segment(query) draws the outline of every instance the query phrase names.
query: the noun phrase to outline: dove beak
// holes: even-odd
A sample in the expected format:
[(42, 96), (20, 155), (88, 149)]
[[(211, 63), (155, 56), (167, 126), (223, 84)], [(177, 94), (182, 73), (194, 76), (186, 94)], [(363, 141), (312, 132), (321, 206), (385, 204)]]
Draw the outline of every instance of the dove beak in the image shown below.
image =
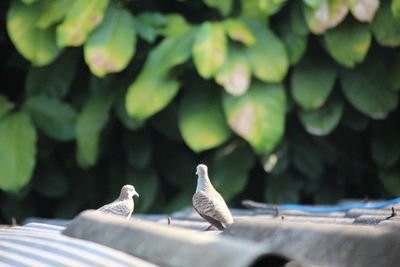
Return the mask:
[(139, 194), (135, 191), (133, 195), (133, 196), (137, 195), (135, 196), (139, 197)]

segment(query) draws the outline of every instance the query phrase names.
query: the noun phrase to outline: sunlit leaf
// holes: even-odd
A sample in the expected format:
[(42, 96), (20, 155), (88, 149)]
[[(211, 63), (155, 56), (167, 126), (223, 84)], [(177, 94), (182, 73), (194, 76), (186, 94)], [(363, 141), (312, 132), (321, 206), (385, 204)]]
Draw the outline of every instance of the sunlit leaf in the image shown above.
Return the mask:
[(251, 149), (247, 144), (240, 142), (234, 142), (218, 150), (214, 155), (212, 165), (210, 169), (210, 176), (213, 184), (227, 202), (243, 190), (247, 183), (250, 169), (254, 164), (255, 158), (254, 154)]
[(86, 42), (84, 48), (85, 61), (89, 66), (93, 74), (102, 77), (107, 73), (118, 72), (124, 69), (132, 58), (135, 52), (136, 38), (134, 27), (134, 20), (131, 14), (127, 10), (110, 5), (107, 10), (105, 16), (101, 25), (95, 29)]
[(208, 90), (196, 91), (192, 90), (181, 99), (181, 104), (179, 114), (179, 127), (183, 138), (185, 142), (193, 151), (198, 152), (216, 147), (226, 141), (231, 136), (231, 132), (225, 120), (224, 114), (220, 102), (220, 95), (215, 91)]
[(117, 117), (123, 125), (127, 128), (131, 130), (135, 130), (143, 126), (144, 125), (144, 121), (138, 120), (129, 116), (126, 109), (125, 102), (125, 98), (127, 90), (129, 83), (128, 83), (121, 79), (117, 79), (119, 80), (114, 83), (114, 89), (118, 91), (117, 93), (116, 100), (114, 104), (114, 109)]
[(77, 161), (81, 167), (86, 168), (93, 166), (97, 160), (99, 152), (99, 141), (101, 132), (108, 120), (109, 116), (109, 111), (114, 99), (114, 91), (109, 88), (102, 88), (92, 95), (91, 95), (78, 116), (76, 124), (77, 155)]
[(398, 97), (397, 93), (390, 90), (385, 78), (386, 69), (381, 60), (377, 57), (369, 57), (363, 64), (355, 68), (342, 73), (340, 78), (342, 86), (342, 90), (348, 101), (357, 109), (361, 112), (375, 119), (382, 119), (386, 117), (388, 113), (392, 111), (397, 107), (398, 101)]
[(135, 212), (141, 213), (147, 211), (151, 206), (155, 200), (157, 195), (159, 185), (157, 173), (154, 170), (148, 169), (139, 171), (135, 170), (131, 170), (127, 173), (126, 178), (126, 182), (135, 186), (136, 191), (137, 191), (141, 197), (135, 198), (135, 206), (134, 208)]
[(349, 5), (351, 12), (356, 19), (362, 22), (370, 22), (373, 20), (375, 13), (379, 7), (380, 1), (378, 0), (349, 0)]
[(57, 27), (57, 43), (59, 47), (70, 46), (79, 46), (83, 44), (87, 38), (91, 31), (93, 31), (102, 22), (105, 11), (108, 4), (110, 0), (76, 0), (70, 3), (70, 7), (62, 24)]
[(241, 95), (245, 93), (249, 87), (251, 78), (251, 73), (249, 65), (245, 56), (242, 50), (237, 49), (233, 48), (230, 48), (228, 56), (223, 66), (218, 72), (215, 77), (217, 83), (224, 87), (225, 91), (233, 95)]
[(248, 24), (253, 33), (256, 33), (257, 39), (256, 43), (250, 47), (247, 48), (248, 59), (254, 76), (261, 80), (268, 82), (279, 82), (283, 80), (287, 72), (289, 63), (284, 45), (274, 33), (259, 21), (250, 21)]
[(203, 1), (207, 6), (212, 7), (218, 9), (221, 14), (225, 16), (229, 14), (232, 8), (233, 2), (233, 0), (203, 0)]
[(337, 62), (346, 67), (352, 68), (357, 64), (363, 61), (366, 56), (369, 49), (372, 37), (368, 25), (357, 22), (354, 20), (349, 19), (342, 23), (338, 26), (328, 31), (324, 34), (324, 38), (326, 45), (327, 50), (329, 53)]
[(153, 115), (165, 107), (171, 101), (178, 91), (180, 85), (178, 81), (169, 74), (170, 69), (175, 66), (184, 63), (190, 56), (195, 31), (190, 30), (183, 34), (175, 37), (167, 38), (160, 43), (150, 54), (143, 69), (137, 78), (135, 82), (130, 85), (126, 97), (126, 107), (127, 111), (130, 116), (139, 120), (144, 120)]
[(264, 19), (267, 17), (276, 13), (281, 9), (283, 5), (288, 0), (241, 0), (241, 16), (245, 16), (256, 18)]
[(391, 11), (394, 18), (399, 22), (400, 22), (400, 1), (398, 0), (392, 0), (391, 7)]
[(157, 36), (160, 32), (160, 29), (167, 23), (167, 19), (164, 15), (160, 13), (156, 13), (142, 12), (136, 17), (135, 18), (135, 28), (137, 32), (140, 37), (148, 42), (153, 42)]
[(400, 141), (399, 137), (400, 133), (400, 127), (395, 123), (388, 121), (388, 122), (376, 124), (373, 129), (373, 135), (371, 144), (371, 148), (372, 156), (375, 162), (381, 167), (385, 168), (389, 168), (395, 165), (400, 158)]
[(45, 29), (54, 24), (62, 20), (65, 15), (68, 11), (69, 8), (71, 4), (71, 0), (51, 0), (49, 1), (45, 1), (45, 5), (41, 14), (36, 23), (36, 26), (41, 29)]
[(7, 99), (7, 97), (1, 94), (0, 95), (0, 119), (5, 115), (13, 108), (13, 104)]
[(244, 95), (236, 97), (225, 93), (223, 97), (223, 105), (229, 125), (235, 133), (242, 137), (250, 143), (256, 152), (261, 154), (271, 152), (281, 138), (284, 132), (286, 97), (281, 85), (275, 84), (253, 83), (248, 91)]
[(69, 90), (77, 69), (76, 65), (79, 58), (77, 52), (69, 50), (64, 53), (52, 63), (44, 67), (31, 67), (28, 72), (25, 84), (25, 91), (28, 96), (46, 95), (51, 97), (60, 98), (64, 97)]
[(304, 109), (309, 110), (318, 108), (324, 105), (325, 102), (333, 89), (334, 84), (337, 74), (337, 72), (333, 65), (327, 61), (320, 58), (310, 56), (305, 58), (298, 64), (294, 68), (291, 79), (291, 90), (294, 100)]
[(314, 135), (321, 136), (330, 134), (336, 127), (338, 125), (343, 113), (343, 106), (342, 102), (335, 99), (331, 99), (333, 100), (328, 101), (325, 105), (320, 108), (316, 110), (307, 111), (301, 110), (299, 113), (300, 120), (306, 129), (309, 133)]
[(48, 135), (51, 137), (61, 141), (67, 141), (73, 139), (75, 135), (75, 123), (77, 115), (76, 111), (68, 104), (62, 102), (55, 98), (51, 98), (46, 96), (38, 96), (36, 97), (32, 97), (27, 99), (24, 105), (29, 112), (32, 117), (35, 124)]
[(381, 5), (376, 14), (372, 23), (371, 28), (377, 41), (380, 45), (385, 46), (395, 47), (400, 45), (400, 24), (393, 16), (391, 10), (390, 1), (381, 1)]
[(238, 19), (228, 19), (223, 22), (223, 26), (225, 30), (228, 35), (232, 40), (237, 41), (249, 46), (253, 45), (256, 41), (256, 39), (252, 32), (250, 31), (244, 22)]
[(20, 54), (37, 66), (43, 66), (53, 61), (58, 56), (61, 51), (57, 46), (55, 40), (55, 32), (53, 27), (45, 30), (38, 29), (35, 25), (41, 13), (44, 2), (40, 1), (29, 6), (22, 3), (18, 0), (13, 0), (7, 14), (7, 31), (13, 43)]
[(343, 21), (347, 14), (349, 10), (347, 0), (325, 0), (320, 4), (319, 2), (317, 7), (312, 7), (308, 5), (303, 5), (303, 9), (306, 20), (310, 30), (315, 34), (320, 34), (324, 33), (328, 29), (333, 28)]
[(193, 46), (193, 59), (196, 67), (200, 75), (204, 78), (208, 79), (212, 77), (218, 70), (223, 64), (225, 60), (227, 52), (227, 39), (225, 35), (224, 29), (220, 23), (216, 23), (204, 22), (200, 27), (196, 35), (195, 42)]
[[(190, 26), (186, 20), (185, 17), (180, 14), (168, 14), (170, 15), (165, 16), (165, 27), (159, 30), (160, 33), (167, 37), (173, 37), (178, 36), (190, 29)], [(163, 25), (164, 23), (160, 24)]]
[(0, 120), (0, 188), (5, 191), (15, 193), (28, 183), (31, 177), (35, 163), (36, 149), (36, 133), (28, 115), (22, 112), (10, 114)]

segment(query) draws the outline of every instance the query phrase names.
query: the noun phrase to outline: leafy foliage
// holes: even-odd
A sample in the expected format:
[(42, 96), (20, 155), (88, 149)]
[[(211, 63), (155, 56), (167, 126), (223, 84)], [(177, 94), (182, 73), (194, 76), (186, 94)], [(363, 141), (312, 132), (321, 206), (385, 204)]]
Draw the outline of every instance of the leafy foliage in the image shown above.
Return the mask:
[[(0, 220), (9, 221), (10, 217), (40, 216), (70, 218), (83, 209), (97, 207), (115, 198), (124, 183), (135, 184), (140, 196), (135, 209), (140, 212), (172, 212), (189, 204), (196, 185), (195, 165), (203, 161), (209, 166), (210, 176), (215, 186), (232, 205), (238, 205), (243, 198), (274, 202), (331, 202), (344, 197), (389, 197), (400, 193), (399, 92), (400, 46), (400, 1), (394, 0), (215, 0), (173, 1), (83, 0), (8, 0), (0, 2), (0, 41), (2, 80), (0, 102)], [(51, 203), (44, 209), (38, 206), (43, 203)]]

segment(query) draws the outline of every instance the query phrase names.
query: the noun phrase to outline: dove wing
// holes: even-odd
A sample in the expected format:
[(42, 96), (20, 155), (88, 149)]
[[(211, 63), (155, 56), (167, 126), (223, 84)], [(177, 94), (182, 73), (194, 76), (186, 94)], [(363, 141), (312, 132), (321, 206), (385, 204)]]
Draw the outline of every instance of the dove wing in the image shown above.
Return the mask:
[(197, 192), (193, 195), (193, 205), (196, 210), (202, 217), (215, 226), (220, 229), (226, 228), (220, 224), (229, 224), (233, 222), (232, 216), (225, 202), (221, 196), (216, 192), (210, 196), (210, 194), (206, 194), (205, 192), (201, 191)]

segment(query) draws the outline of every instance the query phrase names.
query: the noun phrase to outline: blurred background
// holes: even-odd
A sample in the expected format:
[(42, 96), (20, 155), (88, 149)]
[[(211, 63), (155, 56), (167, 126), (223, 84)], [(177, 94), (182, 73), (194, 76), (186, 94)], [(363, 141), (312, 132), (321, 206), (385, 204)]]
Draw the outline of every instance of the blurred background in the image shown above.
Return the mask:
[(2, 0), (0, 6), (0, 222), (9, 224), (13, 216), (19, 221), (27, 217), (71, 218), (84, 209), (96, 208), (116, 198), (123, 184), (134, 184), (141, 197), (135, 200), (137, 213), (170, 213), (189, 205), (196, 186), (195, 166), (199, 163), (208, 164), (212, 182), (232, 207), (240, 207), (240, 200), (249, 199), (272, 203), (302, 203), (309, 204), (332, 203), (344, 198), (390, 198), (400, 195), (400, 123), (398, 97), (400, 84), (400, 0), (392, 0), (124, 0)]

